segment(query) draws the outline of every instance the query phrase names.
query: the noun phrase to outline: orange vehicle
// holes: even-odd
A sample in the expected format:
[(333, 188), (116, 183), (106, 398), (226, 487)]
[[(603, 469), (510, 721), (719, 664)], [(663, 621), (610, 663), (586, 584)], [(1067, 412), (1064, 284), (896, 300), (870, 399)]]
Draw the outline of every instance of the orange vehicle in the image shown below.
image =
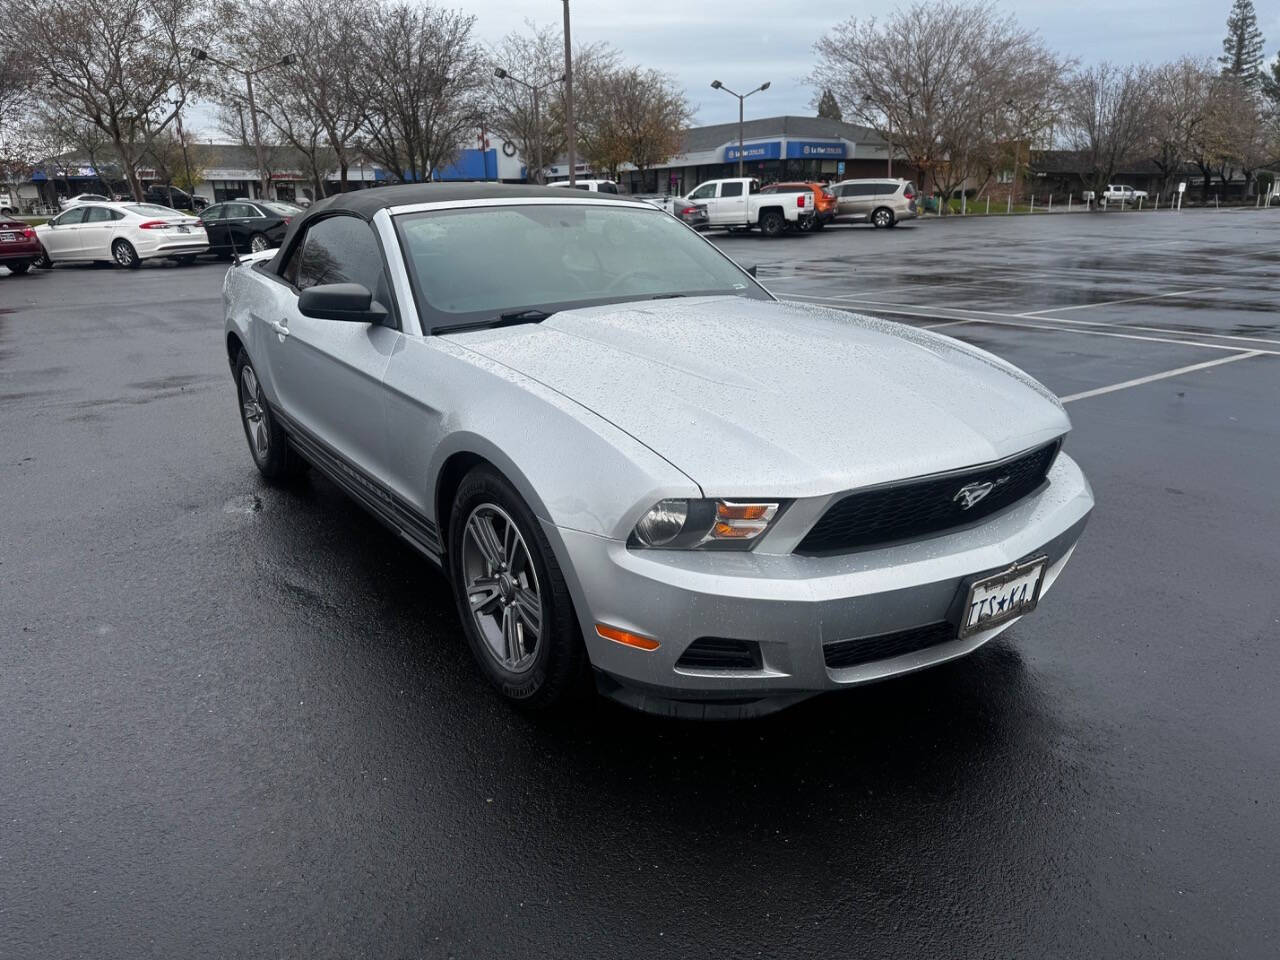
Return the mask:
[(761, 193), (792, 193), (807, 189), (813, 191), (816, 215), (812, 220), (801, 225), (800, 229), (805, 230), (810, 229), (819, 230), (835, 217), (837, 209), (837, 199), (823, 184), (816, 182), (797, 182), (781, 182), (769, 184), (761, 188)]

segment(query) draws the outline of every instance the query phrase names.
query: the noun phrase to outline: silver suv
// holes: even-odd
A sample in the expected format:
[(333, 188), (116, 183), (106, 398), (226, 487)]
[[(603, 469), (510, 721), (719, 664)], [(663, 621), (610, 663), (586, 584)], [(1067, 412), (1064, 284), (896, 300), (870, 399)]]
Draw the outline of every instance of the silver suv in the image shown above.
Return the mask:
[(915, 218), (918, 214), (916, 204), (917, 189), (913, 183), (905, 180), (877, 179), (857, 179), (843, 181), (833, 185), (829, 189), (837, 198), (836, 222), (869, 222), (876, 227), (891, 227), (901, 220)]

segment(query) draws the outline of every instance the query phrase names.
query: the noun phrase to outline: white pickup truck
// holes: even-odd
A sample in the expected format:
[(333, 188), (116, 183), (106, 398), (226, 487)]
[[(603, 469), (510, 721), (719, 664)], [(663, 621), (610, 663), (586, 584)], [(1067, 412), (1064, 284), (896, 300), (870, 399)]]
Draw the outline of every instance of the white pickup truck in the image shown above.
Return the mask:
[(707, 209), (709, 229), (748, 229), (758, 226), (766, 236), (777, 236), (816, 215), (812, 192), (761, 194), (759, 181), (749, 178), (732, 178), (703, 182), (685, 198), (689, 202), (704, 205)]

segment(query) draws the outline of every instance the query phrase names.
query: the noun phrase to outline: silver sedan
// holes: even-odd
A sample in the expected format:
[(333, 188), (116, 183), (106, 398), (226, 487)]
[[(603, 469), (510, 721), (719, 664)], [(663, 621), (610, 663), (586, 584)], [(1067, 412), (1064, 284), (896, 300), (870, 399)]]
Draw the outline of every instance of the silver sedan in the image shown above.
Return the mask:
[(763, 713), (819, 693), (906, 673), (969, 653), (1033, 610), (1060, 576), (1094, 506), (1089, 484), (1061, 447), (1071, 425), (1059, 401), (1034, 379), (991, 354), (935, 333), (846, 313), (778, 301), (717, 248), (647, 203), (545, 188), (435, 184), (341, 194), (318, 203), (293, 222), (282, 246), (230, 268), (225, 281), (226, 344), (251, 455), (265, 477), (281, 483), (314, 466), (442, 569), (456, 594), (462, 633), (481, 670), (509, 699), (533, 708), (560, 704), (592, 677), (598, 690), (636, 708), (685, 716), (734, 717)]

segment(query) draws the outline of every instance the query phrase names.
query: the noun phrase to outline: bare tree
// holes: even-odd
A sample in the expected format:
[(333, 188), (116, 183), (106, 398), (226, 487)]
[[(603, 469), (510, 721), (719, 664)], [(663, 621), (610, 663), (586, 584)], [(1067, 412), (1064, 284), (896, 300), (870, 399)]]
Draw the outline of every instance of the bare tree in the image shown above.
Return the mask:
[(894, 11), (885, 21), (848, 19), (815, 43), (818, 62), (808, 81), (834, 95), (844, 115), (874, 128), (946, 197), (973, 175), (990, 176), (993, 144), (1051, 127), (1060, 102), (1060, 78), (1071, 65), (1049, 51), (1034, 32), (1021, 28), (1013, 17), (999, 14), (993, 4), (944, 1), (930, 4), (920, 3)]
[(692, 120), (691, 108), (681, 89), (673, 79), (657, 70), (633, 67), (621, 72), (616, 81), (618, 123), (628, 160), (640, 172), (642, 181), (647, 181), (647, 172), (680, 152), (684, 131)]
[(456, 12), (398, 2), (379, 6), (355, 56), (363, 56), (370, 67), (370, 85), (366, 96), (368, 110), (361, 136), (362, 149), (398, 178), (413, 181), (423, 180), (455, 160), (464, 144), (471, 141), (479, 127), (486, 62), (471, 35), (475, 18)]
[(1144, 66), (1118, 66), (1104, 61), (1094, 66), (1080, 69), (1071, 80), (1068, 104), (1065, 112), (1066, 136), (1069, 143), (1081, 156), (1085, 186), (1097, 195), (1102, 194), (1122, 164), (1136, 159), (1150, 134), (1151, 69)]
[(1151, 104), (1149, 118), (1149, 154), (1161, 172), (1161, 192), (1167, 192), (1196, 153), (1197, 138), (1207, 122), (1215, 74), (1212, 64), (1206, 59), (1187, 56), (1155, 68), (1151, 75)]
[(15, 32), (14, 42), (31, 56), (40, 79), (41, 90), (71, 122), (90, 123), (111, 138), (135, 198), (142, 199), (142, 187), (137, 175), (138, 162), (149, 143), (172, 123), (190, 95), (190, 74), (187, 50), (200, 28), (195, 0), (123, 0), (110, 6), (93, 0), (68, 0), (51, 5), (40, 0), (8, 0), (8, 22)]
[[(546, 163), (567, 149), (563, 119), (562, 85), (557, 80), (564, 75), (563, 42), (559, 27), (540, 27), (526, 22), (525, 32), (513, 32), (505, 37), (490, 51), (486, 74), (485, 116), (488, 126), (506, 140), (514, 144), (525, 162), (528, 181), (541, 183), (544, 172), (536, 167), (539, 156)], [(598, 63), (594, 73), (588, 67), (593, 55), (581, 48), (575, 51), (575, 81), (578, 145), (584, 159), (595, 162), (591, 157), (593, 149), (598, 150), (599, 136), (590, 116), (591, 105), (599, 103), (601, 81), (613, 63), (602, 64), (598, 62), (616, 56), (603, 47), (595, 49), (594, 58)], [(494, 76), (495, 69), (501, 69), (518, 81)], [(540, 90), (536, 101), (532, 87)]]

